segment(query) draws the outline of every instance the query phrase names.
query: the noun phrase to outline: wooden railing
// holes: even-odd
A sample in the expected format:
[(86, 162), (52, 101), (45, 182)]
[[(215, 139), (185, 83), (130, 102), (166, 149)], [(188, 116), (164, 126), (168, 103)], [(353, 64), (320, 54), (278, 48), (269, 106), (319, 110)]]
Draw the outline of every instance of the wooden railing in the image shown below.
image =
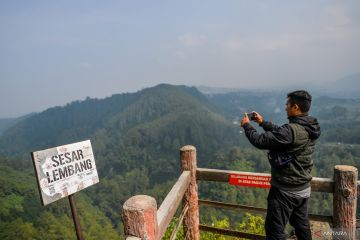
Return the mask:
[(156, 239), (161, 239), (164, 235), (181, 202), (183, 210), (180, 216), (178, 225), (175, 227), (170, 239), (175, 239), (178, 230), (182, 224), (184, 228), (185, 239), (199, 239), (199, 219), (198, 196), (198, 190), (196, 178), (196, 149), (192, 146), (184, 146), (180, 151), (180, 162), (182, 173), (177, 181), (162, 203), (157, 211), (156, 200), (150, 196), (142, 195), (138, 195), (130, 198), (123, 204), (123, 213), (124, 231), (128, 240), (143, 239), (155, 240)]
[[(178, 230), (183, 224), (184, 234), (184, 239), (198, 240), (200, 237), (200, 230), (249, 239), (265, 239), (265, 236), (226, 229), (222, 229), (204, 225), (199, 223), (199, 205), (204, 205), (237, 210), (241, 210), (266, 213), (267, 209), (263, 208), (205, 200), (198, 200), (198, 190), (197, 181), (212, 181), (228, 183), (230, 174), (243, 174), (267, 177), (271, 174), (263, 173), (255, 173), (213, 169), (201, 168), (197, 168), (196, 151), (195, 147), (191, 146), (186, 146), (180, 149), (180, 162), (182, 173), (179, 178), (158, 209), (154, 198), (144, 195), (139, 195), (129, 198), (123, 206), (123, 212), (124, 230), (128, 240), (135, 239), (144, 239), (157, 240), (162, 238), (182, 200), (182, 212), (179, 218), (179, 223), (175, 227), (170, 239), (175, 239)], [(312, 192), (324, 192), (333, 194), (333, 216), (328, 216), (309, 214), (309, 220), (326, 222), (339, 231), (347, 232), (345, 234), (337, 237), (336, 239), (356, 239), (356, 210), (357, 196), (360, 195), (360, 181), (357, 181), (358, 176), (358, 172), (356, 168), (351, 166), (337, 165), (334, 168), (334, 175), (333, 179), (327, 178), (320, 178), (314, 177), (311, 182), (311, 188)]]

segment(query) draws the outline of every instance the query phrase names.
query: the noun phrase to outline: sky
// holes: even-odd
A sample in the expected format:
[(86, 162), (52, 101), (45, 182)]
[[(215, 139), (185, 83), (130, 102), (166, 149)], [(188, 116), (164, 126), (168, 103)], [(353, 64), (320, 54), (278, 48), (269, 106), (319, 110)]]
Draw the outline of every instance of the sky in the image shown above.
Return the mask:
[(102, 98), (118, 93), (133, 92), (162, 83), (193, 86), (206, 86), (247, 89), (279, 89), (287, 87), (305, 87), (316, 84), (326, 84), (349, 75), (360, 72), (360, 1), (308, 0), (297, 1), (283, 0), (216, 0), (179, 1), (137, 0), (122, 1), (64, 0), (58, 1), (0, 0), (0, 118), (15, 117), (32, 112), (39, 112), (54, 106), (61, 106), (72, 101), (84, 99), (88, 96), (94, 98)]

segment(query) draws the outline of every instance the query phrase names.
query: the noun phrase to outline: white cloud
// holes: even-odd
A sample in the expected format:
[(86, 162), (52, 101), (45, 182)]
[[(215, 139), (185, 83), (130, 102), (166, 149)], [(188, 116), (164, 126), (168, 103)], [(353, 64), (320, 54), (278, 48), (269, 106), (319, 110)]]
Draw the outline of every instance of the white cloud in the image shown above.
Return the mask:
[(190, 47), (197, 46), (205, 44), (208, 40), (207, 36), (203, 35), (185, 34), (178, 37), (178, 41), (183, 45), (187, 47)]

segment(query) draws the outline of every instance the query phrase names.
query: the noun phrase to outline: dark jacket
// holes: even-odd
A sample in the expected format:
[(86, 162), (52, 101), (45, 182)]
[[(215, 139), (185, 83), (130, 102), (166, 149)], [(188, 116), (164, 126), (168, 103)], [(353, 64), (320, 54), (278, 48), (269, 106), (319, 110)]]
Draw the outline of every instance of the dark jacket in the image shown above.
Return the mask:
[(245, 133), (251, 144), (260, 149), (267, 149), (273, 152), (286, 152), (295, 156), (295, 160), (290, 161), (289, 163), (281, 167), (275, 167), (273, 163), (271, 169), (272, 177), (271, 184), (279, 188), (286, 190), (300, 190), (304, 189), (310, 185), (311, 177), (310, 173), (313, 165), (313, 162), (311, 157), (314, 151), (315, 140), (319, 138), (321, 132), (319, 122), (318, 124), (317, 119), (310, 116), (289, 117), (289, 124), (278, 126), (265, 120), (261, 125), (266, 132), (260, 134), (249, 124), (245, 124), (244, 127)]

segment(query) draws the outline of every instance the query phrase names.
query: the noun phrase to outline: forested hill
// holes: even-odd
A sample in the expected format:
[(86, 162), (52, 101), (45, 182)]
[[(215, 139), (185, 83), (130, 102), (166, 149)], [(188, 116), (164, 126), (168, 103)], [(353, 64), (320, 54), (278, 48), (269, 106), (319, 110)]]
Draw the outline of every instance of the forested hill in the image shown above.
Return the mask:
[(4, 132), (12, 126), (19, 122), (20, 122), (33, 115), (33, 113), (31, 113), (20, 117), (14, 118), (0, 118), (0, 136), (1, 136), (3, 132)]
[[(40, 113), (35, 114), (7, 129), (0, 138), (0, 156), (11, 156), (25, 159), (29, 157), (29, 152), (34, 150), (41, 149), (90, 138), (97, 147), (97, 154), (100, 149), (108, 154), (121, 146), (128, 145), (144, 145), (148, 142), (152, 145), (157, 144), (156, 149), (173, 151), (183, 144), (192, 143), (205, 150), (203, 139), (213, 139), (214, 147), (218, 144), (226, 145), (226, 139), (234, 139), (224, 136), (237, 134), (234, 129), (221, 115), (217, 114), (215, 109), (201, 93), (195, 88), (163, 84), (134, 93), (119, 94), (103, 99), (87, 99), (83, 101), (76, 101), (61, 107), (54, 107)], [(153, 136), (158, 133), (162, 136)]]
[[(45, 207), (41, 206), (29, 152), (88, 139), (92, 142), (100, 179), (99, 183), (82, 191), (78, 194), (80, 216), (87, 239), (117, 239), (122, 235), (121, 206), (131, 196), (138, 194), (145, 194), (155, 197), (159, 205), (179, 176), (179, 147), (188, 144), (196, 146), (198, 153), (198, 166), (211, 168), (258, 172), (269, 172), (269, 164), (265, 152), (250, 146), (239, 126), (239, 117), (243, 111), (258, 110), (267, 119), (283, 124), (286, 120), (284, 111), (285, 93), (248, 93), (244, 92), (209, 95), (204, 95), (195, 88), (163, 84), (134, 93), (117, 94), (104, 99), (89, 99), (70, 103), (65, 106), (51, 108), (43, 112), (31, 115), (15, 123), (0, 136), (0, 239), (65, 239), (75, 239), (68, 202), (64, 199)], [(333, 175), (333, 165), (342, 164), (360, 167), (360, 127), (360, 99), (336, 99), (324, 97), (314, 98), (311, 114), (319, 118), (323, 132), (314, 155), (315, 166), (313, 170), (313, 176), (326, 177)], [(227, 185), (199, 182), (200, 198), (233, 203), (266, 207), (266, 198), (267, 192), (261, 189), (238, 188)], [(315, 195), (311, 198), (310, 211), (317, 214), (331, 215), (331, 196)], [(229, 214), (215, 209), (201, 209), (200, 217), (202, 223), (212, 224), (217, 221), (228, 218)], [(234, 226), (242, 221), (242, 215), (235, 213), (230, 217)], [(13, 226), (17, 226), (22, 231), (15, 231)]]
[(15, 120), (15, 118), (1, 118), (0, 121), (0, 136), (2, 133), (3, 132), (13, 124)]
[[(7, 129), (0, 138), (0, 157), (0, 165), (4, 179), (0, 184), (1, 205), (7, 206), (8, 211), (0, 214), (0, 218), (3, 222), (0, 228), (4, 229), (17, 221), (27, 227), (33, 226), (35, 232), (43, 230), (40, 225), (44, 213), (55, 219), (61, 215), (67, 222), (71, 221), (62, 214), (67, 212), (64, 201), (60, 204), (54, 203), (52, 208), (47, 210), (41, 207), (35, 185), (36, 181), (30, 158), (30, 152), (91, 138), (100, 179), (100, 183), (81, 192), (81, 196), (90, 201), (92, 211), (99, 211), (106, 216), (108, 221), (99, 216), (98, 224), (111, 222), (118, 232), (122, 231), (120, 214), (122, 205), (128, 197), (137, 194), (148, 194), (156, 197), (159, 202), (164, 198), (179, 174), (178, 156), (180, 147), (186, 144), (194, 144), (198, 150), (198, 166), (208, 166), (213, 159), (217, 152), (227, 152), (231, 147), (243, 145), (248, 146), (243, 135), (239, 134), (239, 126), (233, 124), (217, 112), (217, 108), (209, 102), (207, 98), (195, 88), (163, 84), (134, 93), (118, 94), (105, 99), (89, 99), (73, 102), (65, 106), (51, 108), (43, 112), (35, 114)], [(26, 175), (25, 181), (34, 183), (21, 186), (19, 182), (8, 186), (2, 185), (11, 179), (10, 173), (15, 176)], [(28, 211), (26, 205), (31, 199), (32, 209)], [(79, 208), (87, 207), (85, 201)], [(16, 205), (12, 204), (16, 199)]]

